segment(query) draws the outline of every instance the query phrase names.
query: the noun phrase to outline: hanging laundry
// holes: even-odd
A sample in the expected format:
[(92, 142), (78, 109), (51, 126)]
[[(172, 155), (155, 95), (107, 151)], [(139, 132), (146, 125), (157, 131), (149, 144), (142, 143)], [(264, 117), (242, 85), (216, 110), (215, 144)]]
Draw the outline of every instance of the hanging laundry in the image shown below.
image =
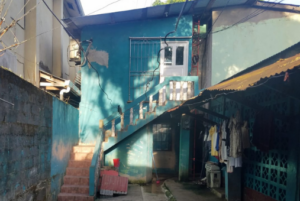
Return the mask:
[(272, 147), (273, 141), (272, 141), (274, 137), (273, 135), (274, 131), (273, 116), (271, 112), (266, 111), (262, 111), (258, 113), (257, 113), (255, 117), (255, 120), (253, 130), (253, 144), (259, 149), (264, 152), (268, 152)]
[(218, 151), (214, 148), (216, 147), (215, 144), (216, 146), (217, 136), (217, 128), (216, 126), (212, 126), (209, 131), (209, 134), (211, 138), (211, 156), (218, 156)]
[(220, 154), (220, 161), (222, 162), (226, 160), (227, 160), (228, 157), (226, 156), (228, 155), (227, 152), (227, 148), (226, 141), (227, 135), (226, 128), (227, 122), (225, 119), (222, 123), (221, 128), (221, 140), (219, 141), (221, 141), (220, 145), (221, 143)]
[(242, 122), (239, 111), (237, 111), (235, 117), (231, 117), (229, 124), (230, 134), (230, 154), (228, 154), (232, 157), (237, 158), (242, 156), (242, 152), (241, 129)]
[(220, 152), (219, 151), (219, 149), (220, 143), (219, 145), (220, 138), (220, 134), (219, 136), (220, 131), (220, 127), (218, 125), (217, 128), (216, 137), (215, 141), (216, 139), (215, 146), (216, 151)]
[(251, 147), (250, 143), (250, 139), (248, 127), (248, 122), (246, 121), (244, 121), (244, 123), (241, 129), (242, 133), (242, 148), (245, 149), (249, 148)]

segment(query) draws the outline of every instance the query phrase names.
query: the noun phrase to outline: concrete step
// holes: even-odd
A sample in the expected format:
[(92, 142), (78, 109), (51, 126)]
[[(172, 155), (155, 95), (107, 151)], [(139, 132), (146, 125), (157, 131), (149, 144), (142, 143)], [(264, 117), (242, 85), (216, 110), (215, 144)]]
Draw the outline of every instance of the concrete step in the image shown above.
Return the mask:
[(89, 145), (83, 146), (85, 145), (81, 145), (79, 146), (74, 146), (73, 149), (73, 153), (92, 153), (94, 152), (94, 148), (96, 147)]
[(79, 176), (70, 176), (66, 175), (68, 176), (64, 176), (64, 185), (89, 185), (89, 177)]
[(94, 197), (92, 196), (78, 194), (70, 193), (59, 193), (58, 196), (58, 201), (94, 201)]
[(80, 185), (63, 185), (61, 188), (61, 193), (73, 193), (78, 194), (89, 195), (89, 187), (88, 185), (84, 186)]
[(89, 168), (91, 164), (91, 160), (77, 161), (73, 160), (69, 160), (68, 167), (73, 168)]
[(78, 161), (87, 160), (92, 160), (93, 156), (93, 155), (92, 151), (91, 153), (85, 153), (78, 152), (74, 153), (71, 153), (71, 158), (69, 159)]
[(71, 176), (87, 176), (88, 178), (89, 174), (89, 168), (74, 168), (68, 167), (66, 170), (66, 175)]

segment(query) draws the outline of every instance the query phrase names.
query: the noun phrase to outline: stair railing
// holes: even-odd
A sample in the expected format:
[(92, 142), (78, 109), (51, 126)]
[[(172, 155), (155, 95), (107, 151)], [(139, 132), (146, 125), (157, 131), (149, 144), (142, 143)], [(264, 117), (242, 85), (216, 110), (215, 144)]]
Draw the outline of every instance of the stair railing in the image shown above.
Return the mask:
[[(117, 135), (116, 126), (116, 120), (120, 120), (120, 124), (119, 126), (120, 130), (125, 129), (125, 121), (130, 125), (135, 125), (135, 121), (134, 117), (137, 117), (137, 119), (145, 119), (145, 112), (144, 108), (147, 107), (148, 112), (154, 112), (156, 107), (165, 105), (167, 101), (184, 101), (195, 96), (198, 91), (198, 76), (183, 76), (175, 77), (165, 77), (164, 82), (161, 83), (153, 87), (147, 91), (147, 95), (144, 94), (137, 98), (131, 103), (127, 104), (125, 108), (122, 108), (123, 114), (121, 115), (117, 112), (104, 119), (103, 120), (104, 128), (110, 131), (109, 135), (106, 135), (106, 137), (114, 137)], [(158, 94), (159, 96), (159, 100), (154, 102), (153, 97)], [(129, 120), (125, 118), (124, 113), (127, 113), (130, 112), (129, 116)], [(159, 104), (155, 107), (153, 107), (155, 102)], [(145, 102), (149, 102), (147, 106), (145, 106)], [(139, 111), (135, 114), (133, 113)]]

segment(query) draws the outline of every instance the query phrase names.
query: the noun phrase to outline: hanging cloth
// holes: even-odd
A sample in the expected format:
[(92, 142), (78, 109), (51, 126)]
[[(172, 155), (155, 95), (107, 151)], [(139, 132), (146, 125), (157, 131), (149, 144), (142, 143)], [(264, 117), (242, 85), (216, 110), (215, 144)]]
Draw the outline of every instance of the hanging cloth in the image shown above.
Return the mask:
[(227, 135), (226, 128), (227, 122), (225, 119), (222, 123), (221, 128), (221, 141), (220, 145), (221, 143), (220, 154), (221, 152), (220, 157), (221, 161), (227, 160), (227, 148), (226, 141)]
[(241, 129), (242, 122), (241, 120), (240, 113), (241, 112), (237, 111), (235, 117), (231, 117), (229, 124), (230, 134), (230, 154), (228, 154), (232, 157), (237, 158), (242, 156), (242, 152)]
[(214, 126), (210, 128), (209, 134), (211, 137), (211, 156), (218, 156), (218, 151), (214, 148), (216, 147), (217, 135), (217, 130), (216, 126)]

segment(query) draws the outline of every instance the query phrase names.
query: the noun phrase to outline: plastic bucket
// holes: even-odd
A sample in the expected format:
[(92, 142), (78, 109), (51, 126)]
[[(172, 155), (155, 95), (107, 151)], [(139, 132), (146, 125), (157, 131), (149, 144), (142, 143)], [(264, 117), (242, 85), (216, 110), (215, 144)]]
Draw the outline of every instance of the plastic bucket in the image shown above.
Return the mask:
[(114, 167), (118, 168), (120, 165), (120, 160), (118, 159), (113, 159)]

